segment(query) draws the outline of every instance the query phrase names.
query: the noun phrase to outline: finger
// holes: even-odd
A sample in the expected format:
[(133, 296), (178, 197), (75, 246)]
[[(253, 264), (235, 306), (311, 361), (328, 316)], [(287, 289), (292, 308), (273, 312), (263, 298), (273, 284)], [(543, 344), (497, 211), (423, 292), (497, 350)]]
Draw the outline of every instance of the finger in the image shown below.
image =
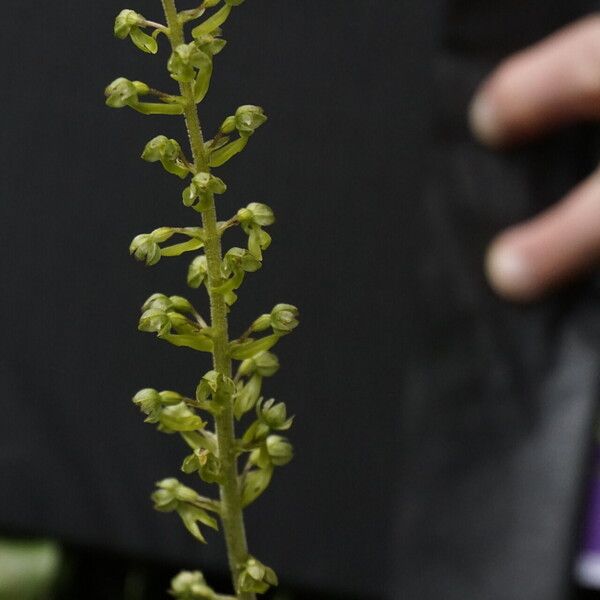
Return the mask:
[(470, 122), (475, 135), (487, 145), (498, 146), (524, 141), (555, 127), (576, 120), (600, 117), (600, 14), (583, 19), (561, 30), (535, 45), (507, 59), (481, 86), (472, 103), (470, 111)]
[(487, 274), (492, 287), (501, 295), (509, 299), (520, 301), (530, 301), (538, 298), (548, 291), (584, 272), (600, 262), (600, 168), (595, 173), (577, 187), (561, 202), (531, 220), (513, 227), (500, 234), (491, 244), (486, 261)]

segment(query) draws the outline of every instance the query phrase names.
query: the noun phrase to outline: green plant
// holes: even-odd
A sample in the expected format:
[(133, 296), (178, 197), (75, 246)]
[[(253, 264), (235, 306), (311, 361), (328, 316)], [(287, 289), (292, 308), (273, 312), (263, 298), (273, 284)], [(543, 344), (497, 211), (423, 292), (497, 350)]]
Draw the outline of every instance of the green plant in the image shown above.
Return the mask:
[[(218, 221), (214, 197), (227, 191), (225, 182), (211, 172), (242, 151), (255, 131), (267, 120), (259, 106), (243, 105), (225, 119), (211, 140), (204, 140), (197, 108), (209, 89), (214, 57), (225, 47), (220, 29), (234, 8), (245, 0), (206, 0), (197, 8), (178, 12), (174, 0), (161, 0), (167, 24), (150, 21), (133, 10), (123, 10), (116, 18), (114, 32), (119, 39), (129, 38), (144, 52), (156, 54), (161, 34), (170, 41), (171, 51), (166, 68), (179, 85), (179, 94), (161, 92), (141, 82), (119, 77), (106, 88), (106, 105), (116, 108), (129, 107), (143, 114), (184, 115), (191, 151), (189, 159), (178, 142), (161, 134), (148, 142), (141, 156), (145, 161), (160, 162), (166, 171), (188, 182), (182, 193), (183, 204), (201, 215), (201, 227), (162, 227), (134, 237), (129, 252), (148, 265), (154, 265), (162, 258), (202, 250), (190, 263), (186, 279), (191, 288), (205, 287), (209, 297), (210, 321), (206, 321), (186, 298), (153, 293), (143, 305), (138, 328), (174, 345), (212, 354), (213, 368), (201, 377), (193, 398), (173, 391), (141, 390), (132, 398), (150, 423), (157, 424), (160, 432), (179, 433), (192, 452), (184, 459), (181, 469), (188, 474), (197, 473), (205, 483), (219, 485), (219, 500), (205, 497), (173, 478), (161, 480), (152, 496), (157, 511), (178, 513), (189, 532), (201, 542), (205, 541), (200, 525), (216, 529), (222, 523), (234, 589), (238, 600), (252, 600), (278, 582), (275, 573), (248, 552), (242, 511), (266, 489), (276, 467), (287, 464), (292, 458), (292, 445), (280, 434), (291, 427), (285, 404), (261, 398), (262, 380), (278, 371), (279, 363), (271, 348), (298, 325), (298, 310), (290, 304), (277, 304), (270, 313), (259, 316), (241, 336), (230, 341), (228, 331), (228, 312), (237, 299), (236, 293), (246, 274), (258, 270), (272, 238), (263, 228), (275, 222), (272, 210), (265, 204), (251, 203), (226, 221)], [(232, 597), (215, 594), (199, 571), (180, 573), (172, 582), (170, 593), (181, 600), (214, 600)], [(248, 237), (247, 248), (234, 247), (222, 253), (222, 237), (229, 228), (239, 225)], [(254, 409), (257, 415), (240, 438), (236, 437), (235, 423)], [(191, 31), (192, 41), (187, 43), (183, 34), (186, 23), (202, 19)], [(245, 465), (240, 473), (237, 461), (245, 455)], [(186, 240), (164, 245), (176, 235)], [(234, 376), (232, 370), (232, 360), (240, 363)], [(214, 422), (214, 431), (209, 430), (207, 418)], [(215, 8), (207, 19), (205, 10)]]

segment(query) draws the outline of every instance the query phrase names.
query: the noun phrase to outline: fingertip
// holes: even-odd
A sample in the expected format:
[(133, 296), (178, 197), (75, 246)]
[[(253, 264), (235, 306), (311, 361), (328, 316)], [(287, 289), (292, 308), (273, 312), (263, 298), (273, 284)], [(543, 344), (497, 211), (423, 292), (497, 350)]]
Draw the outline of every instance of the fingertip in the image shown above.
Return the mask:
[(476, 93), (470, 105), (468, 113), (468, 119), (471, 131), (476, 138), (485, 145), (492, 147), (497, 147), (501, 145), (503, 141), (503, 134), (498, 112), (490, 95), (485, 88)]
[(536, 278), (535, 272), (526, 255), (521, 251), (505, 237), (501, 235), (488, 248), (485, 261), (485, 270), (487, 278), (492, 288), (497, 294), (506, 299), (518, 302), (528, 302), (537, 299), (542, 291)]

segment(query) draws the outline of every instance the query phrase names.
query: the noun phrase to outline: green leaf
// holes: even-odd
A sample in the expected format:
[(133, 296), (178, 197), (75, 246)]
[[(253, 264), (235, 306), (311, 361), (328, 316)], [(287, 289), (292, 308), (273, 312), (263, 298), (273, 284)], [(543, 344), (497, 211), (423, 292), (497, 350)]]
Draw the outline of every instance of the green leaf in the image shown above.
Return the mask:
[(240, 342), (230, 342), (230, 358), (237, 360), (241, 360), (251, 358), (262, 352), (269, 350), (279, 341), (280, 335), (276, 333), (256, 340), (239, 343)]
[(241, 137), (236, 140), (210, 153), (209, 165), (214, 168), (222, 166), (224, 164), (234, 156), (242, 151), (245, 147), (247, 145), (248, 137)]
[(264, 469), (254, 469), (246, 473), (244, 477), (241, 495), (242, 508), (245, 508), (257, 499), (267, 488), (271, 480), (273, 472), (273, 468), (268, 468)]
[(171, 334), (167, 333), (159, 336), (163, 339), (176, 346), (183, 347), (187, 347), (198, 351), (211, 352), (213, 351), (213, 343), (211, 339), (203, 335), (179, 334)]
[(225, 280), (225, 282), (218, 286), (212, 288), (213, 293), (220, 294), (226, 296), (232, 292), (240, 287), (243, 281), (245, 274), (243, 270), (238, 271), (233, 273), (232, 276)]
[(188, 241), (165, 247), (161, 249), (161, 255), (167, 257), (178, 256), (186, 252), (193, 251), (203, 247), (204, 243), (201, 239), (192, 239), (188, 240)]
[(204, 67), (199, 70), (195, 80), (193, 89), (195, 102), (200, 103), (205, 97), (209, 89), (213, 70), (212, 59)]
[(184, 110), (183, 105), (177, 102), (169, 104), (165, 104), (150, 102), (138, 102), (129, 104), (131, 108), (142, 114), (149, 115), (182, 115)]
[(201, 523), (218, 531), (218, 524), (215, 518), (209, 515), (205, 510), (195, 506), (187, 504), (181, 504), (177, 510), (178, 513), (187, 530), (197, 539), (203, 543), (207, 543), (197, 523)]
[(231, 5), (224, 5), (224, 6), (204, 21), (192, 29), (192, 37), (197, 38), (203, 35), (211, 33), (220, 27), (227, 19), (231, 11)]
[(144, 52), (152, 54), (156, 54), (158, 49), (158, 45), (156, 39), (149, 35), (143, 32), (140, 27), (135, 26), (131, 28), (129, 33), (130, 37), (133, 42), (138, 48)]
[(251, 224), (245, 228), (249, 236), (248, 241), (248, 251), (259, 260), (263, 260), (262, 250), (266, 250), (271, 244), (271, 237), (258, 225)]

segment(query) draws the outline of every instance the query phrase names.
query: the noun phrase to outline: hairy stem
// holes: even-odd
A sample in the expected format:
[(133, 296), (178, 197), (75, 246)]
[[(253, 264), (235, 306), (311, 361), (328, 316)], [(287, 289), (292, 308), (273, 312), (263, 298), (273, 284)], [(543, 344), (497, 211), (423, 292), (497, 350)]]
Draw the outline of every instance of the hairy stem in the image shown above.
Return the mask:
[[(230, 403), (215, 420), (219, 455), (224, 475), (224, 483), (220, 486), (221, 508), (221, 517), (227, 548), (229, 564), (235, 590), (238, 576), (248, 557), (248, 553), (238, 480), (238, 469), (234, 443), (235, 435), (232, 403)], [(220, 234), (218, 229), (214, 198), (211, 197), (208, 209), (202, 212), (202, 222), (205, 233), (205, 249), (208, 271), (208, 287), (210, 302), (211, 324), (213, 328), (213, 365), (215, 370), (227, 377), (231, 377), (231, 360), (228, 353), (228, 332), (227, 309), (223, 295), (212, 293), (213, 289), (222, 283), (221, 270), (222, 252)], [(197, 172), (209, 172), (209, 167), (201, 127), (191, 83), (180, 83), (180, 91), (185, 103), (184, 115), (194, 163)], [(169, 29), (169, 36), (173, 49), (184, 42), (183, 26), (178, 21), (175, 0), (161, 0)], [(238, 596), (239, 600), (255, 600), (255, 594), (242, 592)]]

